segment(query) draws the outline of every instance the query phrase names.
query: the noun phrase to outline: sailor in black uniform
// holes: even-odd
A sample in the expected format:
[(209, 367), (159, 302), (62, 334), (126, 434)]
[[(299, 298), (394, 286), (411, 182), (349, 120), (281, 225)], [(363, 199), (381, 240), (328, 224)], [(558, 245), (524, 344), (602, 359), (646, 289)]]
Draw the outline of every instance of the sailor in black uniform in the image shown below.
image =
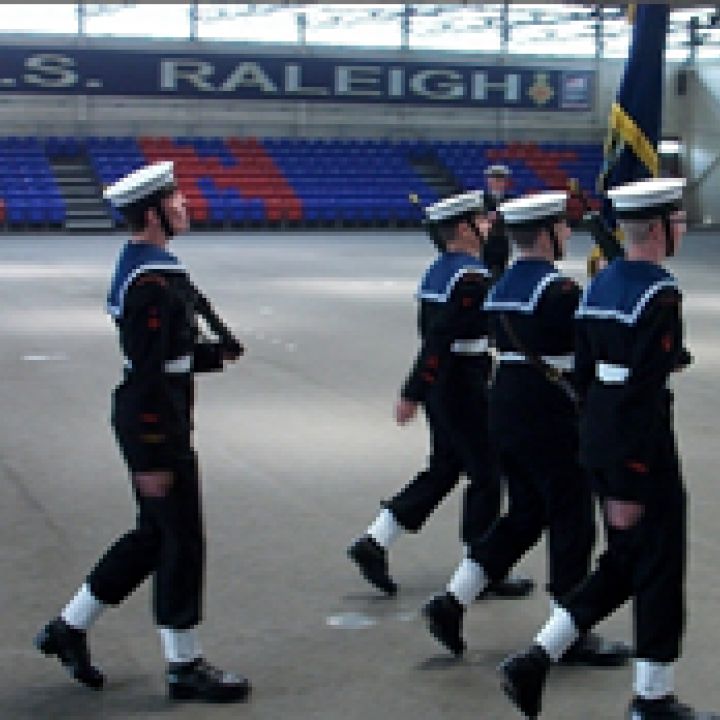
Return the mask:
[[(580, 293), (577, 283), (557, 270), (555, 262), (563, 257), (570, 231), (565, 220), (566, 193), (546, 192), (517, 198), (499, 206), (519, 256), (490, 291), (484, 305), (499, 364), (490, 393), (490, 440), (507, 483), (509, 501), (508, 510), (485, 536), (476, 538), (444, 592), (436, 596), (422, 609), (431, 634), (455, 655), (463, 654), (462, 621), (466, 609), (486, 586), (505, 575), (547, 531), (549, 567), (548, 592), (555, 601), (579, 584), (587, 575), (594, 538), (594, 507), (589, 483), (577, 461), (577, 412), (571, 374), (574, 366), (574, 316)], [(623, 664), (630, 653), (625, 645), (606, 643), (596, 636), (584, 635), (565, 653), (564, 661), (597, 665)]]
[[(396, 420), (401, 426), (411, 420), (421, 404), (424, 408), (430, 429), (431, 452), (428, 466), (394, 497), (383, 503), (384, 509), (363, 535), (350, 546), (347, 553), (368, 581), (389, 595), (398, 590), (388, 571), (388, 548), (404, 532), (418, 532), (439, 504), (458, 483), (462, 472), (470, 479), (464, 498), (461, 536), (466, 545), (476, 536), (484, 534), (498, 516), (501, 492), (499, 478), (493, 467), (487, 435), (487, 386), (492, 361), (489, 355), (485, 315), (480, 309), (490, 285), (490, 275), (480, 257), (482, 246), (491, 222), (482, 191), (472, 191), (446, 199), (426, 208), (427, 228), (441, 253), (425, 273), (418, 292), (421, 347), (396, 406)], [(523, 596), (532, 590), (532, 582), (526, 579), (498, 579), (493, 592), (507, 596)]]
[(167, 249), (170, 238), (189, 227), (184, 197), (175, 185), (172, 162), (160, 162), (141, 168), (108, 187), (104, 196), (125, 215), (133, 236), (120, 252), (108, 298), (108, 309), (117, 326), (125, 366), (123, 379), (114, 392), (112, 424), (121, 451), (129, 469), (138, 509), (136, 526), (116, 541), (94, 567), (72, 601), (37, 635), (36, 646), (46, 655), (55, 656), (78, 682), (100, 690), (105, 676), (92, 664), (85, 634), (106, 608), (119, 605), (151, 575), (154, 581), (154, 613), (167, 663), (168, 694), (172, 699), (223, 702), (245, 700), (251, 687), (246, 679), (219, 670), (204, 660), (196, 628), (201, 619), (204, 555), (204, 540), (197, 459), (192, 444), (193, 373), (221, 369), (225, 362), (236, 360), (242, 348), (218, 342), (199, 342), (196, 318), (197, 293), (179, 259)]
[(661, 266), (664, 259), (676, 253), (686, 222), (681, 209), (682, 179), (643, 180), (608, 191), (626, 240), (627, 258), (613, 260), (588, 286), (577, 312), (577, 379), (583, 404), (580, 427), (581, 459), (588, 469), (591, 482), (602, 499), (608, 546), (593, 572), (581, 585), (561, 600), (530, 648), (507, 659), (500, 668), (506, 693), (527, 717), (534, 718), (540, 714), (542, 689), (549, 667), (584, 633), (632, 598), (636, 641), (634, 695), (628, 711), (629, 720), (718, 720), (719, 715), (698, 713), (674, 697), (673, 668), (679, 656), (684, 624), (684, 590), (686, 527), (686, 499), (674, 437), (671, 394), (667, 387), (668, 377), (688, 363), (684, 349), (680, 291), (675, 278)]
[[(483, 259), (492, 277), (496, 279), (504, 272), (508, 265), (510, 254), (510, 243), (502, 214), (496, 213), (483, 250)], [(501, 164), (487, 166), (484, 172), (486, 180), (486, 201), (489, 211), (496, 211), (500, 205), (510, 199), (509, 187), (511, 178), (511, 171), (508, 166)]]

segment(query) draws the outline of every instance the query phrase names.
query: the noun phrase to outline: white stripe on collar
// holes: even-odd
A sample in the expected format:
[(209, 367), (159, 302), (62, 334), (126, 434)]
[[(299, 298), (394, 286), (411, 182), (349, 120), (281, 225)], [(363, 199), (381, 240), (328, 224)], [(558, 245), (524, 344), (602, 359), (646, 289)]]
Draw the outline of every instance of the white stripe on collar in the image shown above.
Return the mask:
[(134, 280), (140, 275), (146, 272), (154, 270), (162, 270), (177, 271), (185, 273), (187, 269), (181, 264), (177, 263), (173, 264), (167, 263), (150, 263), (136, 267), (128, 276), (123, 283), (118, 293), (118, 300), (117, 305), (111, 305), (108, 301), (107, 310), (110, 315), (115, 318), (119, 317), (122, 313), (124, 299), (128, 289)]
[(484, 307), (487, 310), (515, 310), (521, 312), (530, 313), (534, 311), (542, 295), (549, 285), (556, 280), (563, 279), (567, 279), (561, 273), (554, 271), (545, 275), (537, 285), (528, 301), (524, 302), (514, 301), (498, 301), (494, 300), (494, 294), (495, 288), (492, 289), (485, 302)]
[(470, 266), (460, 268), (451, 278), (446, 287), (445, 293), (439, 293), (423, 292), (421, 286), (416, 296), (419, 299), (431, 300), (441, 302), (446, 302), (450, 296), (455, 286), (459, 281), (462, 276), (468, 273), (476, 273), (488, 278), (490, 274), (488, 270), (480, 266)]
[(589, 317), (601, 319), (614, 319), (624, 324), (631, 325), (635, 324), (640, 315), (650, 300), (661, 290), (665, 288), (678, 288), (676, 280), (665, 279), (657, 282), (650, 286), (643, 294), (630, 313), (625, 313), (616, 309), (608, 309), (596, 308), (586, 305), (587, 296), (591, 288), (589, 285), (584, 292), (581, 303), (575, 315), (578, 318)]

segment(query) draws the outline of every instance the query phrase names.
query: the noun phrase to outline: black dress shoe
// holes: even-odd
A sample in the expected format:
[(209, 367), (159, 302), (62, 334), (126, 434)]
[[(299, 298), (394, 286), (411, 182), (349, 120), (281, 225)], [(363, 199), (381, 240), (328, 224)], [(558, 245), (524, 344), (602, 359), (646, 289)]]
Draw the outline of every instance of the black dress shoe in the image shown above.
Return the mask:
[(189, 663), (170, 664), (167, 671), (168, 693), (171, 700), (192, 700), (213, 703), (228, 703), (245, 701), (249, 696), (251, 689), (250, 682), (246, 679), (221, 670), (208, 663), (201, 657)]
[(34, 641), (35, 647), (47, 656), (56, 656), (73, 678), (90, 688), (100, 690), (104, 683), (104, 677), (101, 671), (92, 665), (85, 632), (74, 628), (67, 624), (62, 618), (58, 617), (50, 622), (39, 632)]
[(429, 632), (437, 640), (455, 656), (460, 656), (464, 653), (466, 645), (462, 637), (462, 625), (464, 613), (464, 608), (450, 592), (434, 596), (422, 609), (422, 614), (426, 620)]
[(348, 548), (347, 553), (349, 557), (358, 567), (364, 578), (374, 586), (388, 595), (395, 595), (397, 591), (397, 585), (389, 575), (387, 551), (382, 547), (370, 536), (363, 536), (357, 540)]
[(528, 718), (535, 719), (540, 713), (543, 687), (551, 662), (544, 649), (537, 645), (533, 645), (527, 650), (509, 657), (501, 663), (498, 669), (502, 677), (502, 689), (514, 705)]
[(478, 596), (478, 600), (493, 596), (495, 597), (513, 599), (525, 597), (531, 593), (535, 587), (535, 583), (533, 579), (528, 577), (510, 575), (503, 579), (492, 583), (482, 592)]
[(626, 664), (632, 655), (632, 649), (628, 644), (618, 641), (609, 641), (593, 633), (588, 633), (583, 635), (564, 653), (558, 662), (568, 665), (582, 665), (598, 667), (617, 667)]
[(628, 712), (628, 720), (720, 720), (720, 715), (709, 712), (702, 712), (696, 711), (687, 705), (680, 703), (673, 694), (657, 700), (649, 700), (637, 697), (631, 702)]

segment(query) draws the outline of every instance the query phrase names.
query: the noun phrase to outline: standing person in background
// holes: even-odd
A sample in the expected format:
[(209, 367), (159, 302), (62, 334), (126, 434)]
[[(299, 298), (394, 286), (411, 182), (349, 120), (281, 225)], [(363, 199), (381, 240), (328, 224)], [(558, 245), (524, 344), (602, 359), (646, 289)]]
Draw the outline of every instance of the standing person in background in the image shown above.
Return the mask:
[(674, 665), (678, 660), (685, 621), (684, 592), (686, 557), (686, 497), (673, 428), (672, 394), (666, 385), (670, 375), (685, 366), (680, 291), (676, 280), (661, 264), (676, 253), (685, 229), (685, 215), (681, 208), (684, 180), (652, 179), (618, 186), (608, 192), (626, 239), (627, 257), (615, 259), (588, 286), (577, 313), (577, 376), (582, 405), (580, 428), (580, 457), (603, 504), (608, 544), (593, 573), (578, 587), (561, 600), (530, 648), (506, 659), (500, 667), (505, 693), (529, 719), (540, 714), (543, 686), (549, 669), (582, 634), (632, 599), (634, 606), (635, 654), (635, 691), (628, 710), (629, 720), (718, 720), (719, 715), (696, 712), (674, 696)]
[[(574, 365), (574, 315), (581, 292), (576, 282), (559, 272), (555, 263), (564, 256), (570, 231), (565, 219), (566, 193), (548, 192), (523, 196), (499, 206), (518, 257), (491, 289), (484, 304), (489, 330), (497, 351), (498, 367), (490, 391), (489, 414), (490, 440), (508, 487), (508, 509), (484, 536), (475, 538), (444, 592), (435, 596), (422, 610), (431, 634), (456, 656), (463, 653), (462, 623), (465, 612), (481, 591), (506, 574), (538, 542), (543, 533), (547, 533), (549, 573), (548, 592), (555, 602), (579, 584), (588, 574), (595, 533), (593, 499), (587, 478), (577, 461), (578, 428), (572, 376)], [(582, 635), (564, 655), (563, 662), (605, 666), (624, 664), (630, 652), (626, 645), (608, 643), (594, 635)]]
[[(487, 387), (492, 364), (488, 346), (486, 318), (481, 308), (491, 282), (490, 274), (481, 259), (482, 248), (492, 220), (482, 191), (473, 191), (448, 198), (426, 208), (428, 230), (440, 254), (425, 273), (418, 292), (421, 346), (413, 367), (402, 389), (395, 410), (396, 423), (403, 425), (413, 419), (420, 405), (424, 408), (429, 425), (431, 450), (428, 466), (394, 497), (383, 503), (384, 509), (361, 537), (348, 548), (349, 556), (370, 583), (387, 594), (394, 595), (398, 588), (389, 573), (388, 551), (393, 542), (404, 532), (418, 532), (436, 508), (457, 484), (463, 471), (470, 480), (464, 497), (461, 536), (466, 546), (474, 537), (485, 534), (499, 514), (501, 491), (499, 478), (494, 470), (487, 435)], [(526, 595), (534, 587), (531, 580), (500, 578), (491, 589), (497, 594), (516, 597)]]
[(77, 681), (97, 690), (104, 685), (104, 675), (92, 663), (87, 642), (87, 632), (105, 609), (119, 605), (150, 576), (154, 578), (153, 611), (167, 662), (168, 695), (172, 699), (230, 703), (246, 699), (251, 689), (248, 680), (217, 669), (203, 658), (197, 630), (201, 618), (204, 565), (204, 541), (198, 463), (192, 444), (194, 373), (222, 369), (226, 362), (236, 360), (243, 350), (236, 341), (234, 348), (220, 342), (199, 342), (196, 318), (197, 292), (181, 262), (167, 249), (172, 236), (189, 228), (184, 196), (175, 185), (172, 162), (159, 162), (139, 169), (107, 188), (104, 196), (125, 215), (133, 235), (118, 259), (108, 298), (108, 310), (115, 321), (125, 362), (124, 379), (114, 392), (112, 422), (118, 444), (129, 469), (138, 512), (136, 526), (110, 546), (62, 612), (37, 635), (36, 646), (46, 655), (55, 656)]
[[(498, 278), (508, 266), (510, 254), (510, 243), (502, 214), (497, 213), (486, 242), (483, 253), (484, 262), (494, 279)], [(501, 164), (494, 164), (485, 169), (487, 203), (489, 211), (496, 211), (502, 203), (510, 199), (511, 170), (508, 166)]]

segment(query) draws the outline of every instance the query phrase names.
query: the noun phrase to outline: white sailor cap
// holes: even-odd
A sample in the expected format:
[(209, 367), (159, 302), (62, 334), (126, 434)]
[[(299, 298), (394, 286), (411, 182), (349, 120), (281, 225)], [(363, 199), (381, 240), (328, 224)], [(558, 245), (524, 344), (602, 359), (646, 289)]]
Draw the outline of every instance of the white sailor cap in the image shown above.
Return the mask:
[(566, 211), (567, 193), (560, 191), (545, 191), (519, 197), (508, 201), (500, 205), (498, 209), (507, 226), (538, 225), (550, 219), (562, 216)]
[(512, 174), (510, 169), (507, 165), (501, 164), (495, 164), (489, 166), (485, 169), (484, 174), (487, 177), (508, 177)]
[(174, 175), (174, 163), (170, 161), (161, 161), (144, 166), (134, 171), (107, 187), (104, 192), (104, 197), (112, 203), (116, 208), (121, 209), (148, 197), (162, 190), (173, 188), (175, 184)]
[(444, 222), (468, 213), (486, 213), (487, 209), (485, 203), (485, 193), (481, 190), (475, 190), (446, 198), (425, 208), (426, 220), (430, 222)]
[(680, 208), (682, 201), (682, 196), (686, 183), (685, 178), (653, 178), (620, 185), (609, 190), (608, 194), (618, 218), (639, 219), (655, 217), (666, 212), (670, 212)]

